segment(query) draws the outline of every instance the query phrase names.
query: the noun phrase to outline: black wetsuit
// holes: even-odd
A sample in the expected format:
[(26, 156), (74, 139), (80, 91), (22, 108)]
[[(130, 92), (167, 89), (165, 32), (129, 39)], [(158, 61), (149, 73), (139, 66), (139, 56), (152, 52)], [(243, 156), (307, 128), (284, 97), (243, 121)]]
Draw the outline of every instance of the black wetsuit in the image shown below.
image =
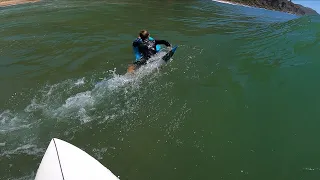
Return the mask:
[(156, 45), (161, 44), (163, 44), (167, 46), (171, 46), (171, 45), (168, 41), (164, 40), (153, 40), (147, 39), (143, 40), (139, 38), (133, 42), (133, 47), (137, 47), (139, 51), (143, 56), (141, 60), (135, 62), (135, 64), (142, 65), (140, 64), (145, 64), (148, 59), (152, 56), (157, 53), (156, 49)]

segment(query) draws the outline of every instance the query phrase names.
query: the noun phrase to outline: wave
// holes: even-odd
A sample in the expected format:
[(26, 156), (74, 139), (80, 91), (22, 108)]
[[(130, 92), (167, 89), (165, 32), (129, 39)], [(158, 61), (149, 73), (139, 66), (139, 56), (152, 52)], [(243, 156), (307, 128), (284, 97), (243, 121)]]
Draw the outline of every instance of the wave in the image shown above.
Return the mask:
[(320, 23), (319, 25), (320, 18), (317, 16), (307, 16), (284, 22), (279, 22), (261, 25), (247, 29), (249, 31), (244, 31), (236, 35), (236, 40), (241, 40), (242, 43), (240, 48), (236, 50), (240, 59), (245, 61), (250, 57), (250, 59), (254, 59), (253, 63), (263, 63), (264, 65), (268, 65), (280, 67), (286, 67), (297, 66), (312, 63), (317, 50), (320, 46)]
[[(58, 137), (70, 142), (74, 139), (78, 139), (79, 135), (82, 136), (83, 132), (93, 130), (92, 137), (104, 131), (103, 136), (110, 136), (117, 137), (118, 142), (124, 141), (130, 131), (133, 131), (145, 123), (158, 124), (156, 121), (162, 117), (168, 115), (167, 109), (174, 107), (175, 97), (166, 96), (169, 90), (173, 87), (174, 83), (169, 81), (158, 84), (159, 80), (171, 73), (177, 72), (178, 68), (170, 68), (160, 69), (167, 64), (159, 58), (166, 52), (162, 52), (157, 56), (152, 58), (148, 64), (140, 68), (133, 74), (128, 73), (124, 74), (118, 74), (116, 69), (111, 70), (101, 73), (75, 79), (70, 79), (54, 84), (45, 84), (41, 88), (34, 92), (30, 99), (30, 103), (23, 108), (11, 109), (7, 109), (0, 111), (0, 156), (3, 160), (3, 163), (10, 161), (14, 169), (19, 162), (19, 157), (32, 157), (34, 169), (44, 153), (49, 141), (53, 137)], [(170, 139), (173, 139), (180, 143), (184, 142), (176, 138), (174, 134), (182, 125), (182, 121), (190, 110), (185, 102), (182, 107), (177, 107), (176, 111), (164, 125), (157, 125), (158, 129), (165, 132), (165, 136)], [(192, 59), (203, 50), (196, 47), (190, 47), (182, 45), (180, 52), (187, 52), (178, 60), (176, 65), (183, 66), (185, 74), (187, 78), (190, 70), (191, 73), (195, 63)], [(108, 142), (101, 143), (91, 139), (90, 144), (96, 143), (93, 149), (91, 147), (85, 150), (96, 158), (100, 160), (107, 154), (112, 158), (116, 153), (115, 144)], [(162, 100), (169, 104), (165, 108), (160, 107)], [(21, 179), (27, 179), (33, 176), (26, 175)], [(12, 97), (14, 101), (18, 97)], [(192, 73), (189, 78), (193, 78)], [(144, 117), (145, 112), (149, 112)]]
[[(79, 133), (90, 129), (94, 129), (94, 134), (101, 132), (111, 133), (110, 135), (117, 137), (119, 141), (123, 141), (129, 131), (135, 130), (139, 126), (145, 123), (146, 119), (151, 122), (155, 122), (161, 117), (167, 114), (166, 110), (159, 107), (158, 101), (165, 101), (169, 102), (167, 109), (174, 105), (175, 98), (165, 96), (167, 92), (174, 83), (167, 82), (163, 84), (158, 84), (159, 78), (174, 72), (178, 69), (173, 67), (163, 71), (160, 69), (167, 64), (159, 58), (166, 53), (161, 51), (159, 56), (152, 58), (148, 64), (140, 68), (133, 74), (128, 73), (124, 74), (118, 74), (115, 69), (104, 72), (104, 77), (101, 77), (101, 73), (75, 79), (70, 79), (54, 84), (45, 84), (35, 92), (28, 105), (21, 109), (7, 109), (0, 111), (0, 156), (3, 160), (3, 163), (10, 161), (13, 166), (9, 168), (17, 168), (16, 164), (19, 164), (19, 157), (32, 157), (33, 161), (39, 162), (48, 144), (51, 137), (58, 137), (68, 141), (72, 141), (74, 137), (78, 137)], [(173, 134), (181, 125), (183, 119), (190, 110), (185, 103), (164, 126), (158, 126), (156, 127), (166, 132), (167, 137), (173, 139), (180, 143), (183, 142), (176, 139)], [(94, 148), (85, 149), (96, 158), (100, 160), (107, 154), (112, 158), (117, 152), (113, 143), (103, 143), (97, 142)], [(184, 46), (186, 52), (191, 49), (193, 53), (187, 53), (182, 56), (183, 62), (177, 61), (185, 66), (185, 72), (190, 71), (194, 62), (190, 60), (203, 51), (197, 48)], [(146, 117), (141, 117), (141, 111), (152, 111), (154, 116), (146, 115)], [(22, 176), (20, 179), (32, 179), (34, 174)], [(32, 162), (35, 170), (38, 163)], [(151, 95), (158, 97), (149, 98), (145, 98)], [(95, 143), (91, 139), (89, 143)]]
[(163, 66), (165, 61), (160, 61), (160, 57), (166, 52), (161, 52), (159, 55), (151, 59), (150, 63), (140, 68), (133, 74), (127, 73), (123, 75), (116, 74), (116, 69), (108, 71), (109, 77), (100, 78), (98, 81), (93, 78), (84, 77), (73, 80), (69, 79), (52, 85), (47, 84), (37, 91), (30, 103), (22, 111), (9, 109), (0, 112), (0, 142), (3, 147), (4, 152), (0, 153), (0, 156), (7, 156), (11, 154), (22, 153), (28, 153), (32, 152), (36, 154), (43, 152), (43, 149), (38, 149), (34, 144), (38, 144), (41, 129), (45, 129), (49, 126), (57, 126), (57, 123), (68, 124), (64, 133), (67, 135), (75, 132), (82, 128), (77, 124), (85, 124), (94, 120), (98, 121), (98, 123), (102, 123), (116, 119), (129, 113), (134, 113), (135, 109), (142, 103), (141, 99), (143, 94), (147, 93), (147, 89), (141, 87), (146, 77), (148, 82), (145, 86), (149, 86), (156, 82), (155, 79), (159, 73), (152, 73), (158, 70), (162, 64)]
[[(30, 156), (39, 161), (45, 149), (50, 138), (56, 136), (68, 141), (76, 137), (83, 137), (81, 132), (92, 129), (93, 135), (111, 127), (110, 133), (122, 141), (124, 136), (116, 134), (125, 131), (129, 131), (142, 124), (144, 120), (155, 121), (167, 115), (171, 119), (155, 128), (162, 130), (167, 137), (174, 139), (180, 144), (185, 142), (174, 137), (175, 132), (181, 128), (183, 120), (190, 111), (187, 103), (170, 111), (169, 109), (176, 105), (177, 98), (168, 96), (170, 88), (174, 86), (175, 80), (167, 81), (162, 84), (158, 84), (159, 79), (168, 74), (157, 72), (163, 64), (156, 56), (154, 61), (138, 70), (134, 75), (128, 74), (121, 75), (116, 73), (117, 68), (103, 73), (107, 75), (95, 75), (69, 79), (53, 84), (40, 85), (40, 89), (30, 92), (28, 103), (21, 108), (5, 108), (0, 111), (0, 157), (6, 160), (10, 159), (17, 164), (21, 162), (12, 160), (20, 155)], [(179, 67), (170, 68), (169, 73), (179, 72), (173, 78), (183, 77), (185, 81), (193, 80), (200, 84), (206, 81), (212, 86), (211, 77), (221, 68), (234, 68), (236, 73), (245, 74), (267, 67), (282, 67), (301, 66), (309, 63), (313, 63), (320, 45), (319, 43), (320, 35), (319, 16), (306, 16), (299, 18), (282, 19), (278, 17), (274, 20), (266, 19), (272, 16), (263, 19), (255, 14), (246, 14), (240, 8), (231, 12), (224, 7), (217, 12), (212, 6), (207, 5), (197, 9), (192, 8), (192, 12), (184, 14), (181, 18), (175, 15), (168, 20), (180, 23), (179, 35), (177, 39), (189, 37), (188, 32), (198, 31), (192, 38), (204, 38), (200, 45), (198, 40), (188, 39), (183, 39), (181, 44), (191, 42), (195, 47), (184, 46), (184, 50), (179, 51), (182, 57), (176, 63)], [(103, 159), (104, 154), (114, 152), (114, 144), (108, 145), (102, 143), (88, 150), (98, 159)], [(55, 10), (67, 11), (75, 7), (80, 7), (84, 4), (70, 4), (64, 7), (64, 3), (58, 3), (56, 8), (47, 8)], [(194, 59), (200, 54), (204, 56), (195, 63)], [(207, 51), (215, 51), (218, 55), (214, 57)], [(198, 142), (194, 145), (203, 150), (202, 144)], [(159, 104), (164, 100), (168, 107), (163, 107)], [(219, 53), (231, 52), (230, 56), (223, 54), (219, 57)], [(247, 62), (256, 66), (246, 66)], [(27, 175), (21, 179), (27, 179), (31, 176)], [(202, 18), (198, 13), (205, 13)], [(243, 13), (239, 17), (238, 10)], [(5, 10), (4, 14), (11, 14)], [(13, 23), (6, 26), (17, 25)], [(230, 52), (229, 47), (234, 48)], [(207, 38), (214, 38), (206, 41)], [(8, 101), (15, 101), (14, 98)], [(153, 117), (149, 118), (152, 112)], [(239, 78), (238, 74), (234, 78)]]

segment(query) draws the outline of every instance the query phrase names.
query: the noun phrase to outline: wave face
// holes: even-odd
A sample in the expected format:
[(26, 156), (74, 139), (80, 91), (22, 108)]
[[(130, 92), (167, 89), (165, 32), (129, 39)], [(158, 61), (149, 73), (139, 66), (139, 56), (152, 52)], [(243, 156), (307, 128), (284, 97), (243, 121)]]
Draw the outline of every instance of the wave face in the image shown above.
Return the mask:
[[(1, 8), (0, 37), (0, 179), (33, 179), (42, 157), (50, 141), (54, 137), (70, 142), (89, 153), (121, 178), (130, 179), (280, 179), (313, 179), (319, 176), (320, 165), (316, 162), (320, 146), (317, 142), (319, 121), (318, 96), (320, 86), (318, 82), (320, 38), (320, 16), (296, 16), (279, 12), (207, 1), (111, 1), (66, 1), (56, 0)], [(152, 37), (166, 40), (179, 47), (171, 62), (165, 65), (158, 57), (154, 57), (152, 62), (138, 70), (134, 75), (125, 72), (134, 57), (131, 45), (140, 29), (148, 28)]]

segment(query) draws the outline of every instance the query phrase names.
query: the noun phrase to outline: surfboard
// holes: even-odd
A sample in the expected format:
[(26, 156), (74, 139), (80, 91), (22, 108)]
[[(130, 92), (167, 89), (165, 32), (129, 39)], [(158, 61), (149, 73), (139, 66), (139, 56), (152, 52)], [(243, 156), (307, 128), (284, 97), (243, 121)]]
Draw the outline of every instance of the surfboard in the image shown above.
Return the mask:
[(105, 167), (98, 161), (84, 151), (77, 147), (69, 143), (59, 139), (53, 138), (50, 143), (43, 157), (36, 174), (35, 180), (98, 180), (103, 180), (101, 179), (110, 180), (119, 180), (110, 170)]
[[(178, 47), (179, 46), (174, 46), (172, 49), (163, 56), (162, 55), (162, 60), (165, 60), (163, 61), (168, 62), (174, 54), (176, 51)], [(135, 65), (131, 64), (131, 66), (130, 64), (127, 70), (128, 73), (131, 73), (134, 72), (138, 67), (139, 69), (139, 65), (137, 68)]]
[(165, 60), (163, 61), (168, 62), (174, 54), (178, 46), (174, 46), (173, 48), (162, 57), (162, 60)]

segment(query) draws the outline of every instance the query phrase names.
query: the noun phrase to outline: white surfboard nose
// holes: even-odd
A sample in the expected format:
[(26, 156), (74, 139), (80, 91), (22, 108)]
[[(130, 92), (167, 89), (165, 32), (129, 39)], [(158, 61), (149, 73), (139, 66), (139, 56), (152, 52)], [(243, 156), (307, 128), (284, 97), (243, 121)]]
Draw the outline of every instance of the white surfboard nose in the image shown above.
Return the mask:
[(119, 180), (110, 170), (105, 167), (98, 161), (85, 152), (79, 148), (69, 143), (59, 139), (53, 138), (50, 143), (45, 153), (37, 171), (36, 175), (35, 180), (104, 180)]

